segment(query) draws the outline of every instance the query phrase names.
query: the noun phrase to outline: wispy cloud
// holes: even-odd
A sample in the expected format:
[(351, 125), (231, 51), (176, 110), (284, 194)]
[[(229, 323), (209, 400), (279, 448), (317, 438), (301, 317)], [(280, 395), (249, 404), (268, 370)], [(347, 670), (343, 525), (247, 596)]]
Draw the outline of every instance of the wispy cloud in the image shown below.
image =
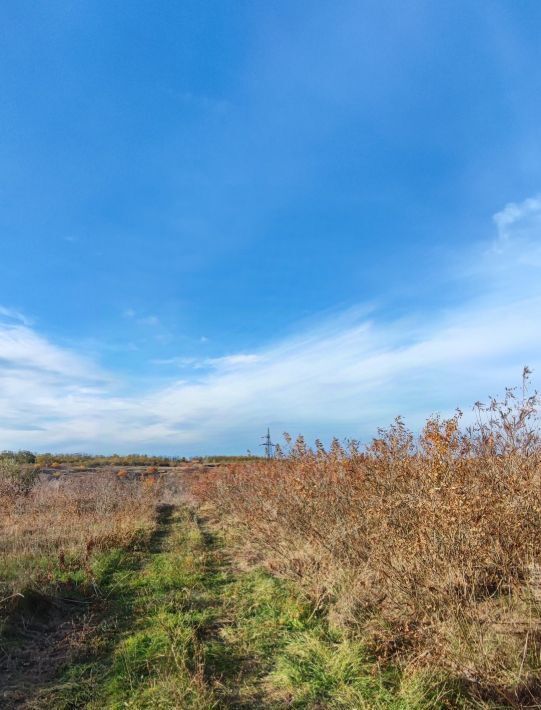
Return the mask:
[(0, 447), (79, 448), (90, 450), (153, 450), (198, 452), (214, 448), (239, 451), (257, 443), (259, 434), (270, 422), (275, 430), (304, 431), (310, 436), (367, 436), (400, 412), (415, 426), (434, 410), (450, 411), (515, 382), (524, 363), (541, 368), (541, 284), (537, 257), (541, 242), (541, 199), (534, 198), (507, 206), (493, 217), (497, 230), (492, 246), (471, 253), (476, 259), (477, 296), (465, 298), (452, 308), (434, 314), (431, 308), (391, 322), (376, 311), (352, 311), (331, 317), (292, 336), (252, 352), (202, 359), (179, 357), (153, 361), (187, 368), (187, 375), (139, 396), (122, 396), (114, 377), (75, 352), (53, 344), (19, 319), (7, 308), (0, 309)]
[(527, 199), (520, 203), (508, 203), (504, 209), (494, 215), (494, 221), (497, 228), (498, 236), (493, 245), (493, 251), (500, 256), (514, 258), (517, 264), (529, 265), (537, 267), (541, 267), (541, 195)]
[(262, 360), (262, 356), (255, 354), (238, 353), (238, 354), (229, 355), (218, 358), (210, 358), (206, 360), (207, 363), (215, 367), (226, 368), (230, 368), (245, 367), (245, 366), (260, 362)]
[(130, 320), (135, 320), (138, 324), (148, 326), (160, 326), (160, 320), (158, 316), (152, 314), (150, 315), (140, 316), (133, 308), (128, 308), (123, 311), (123, 317)]
[(10, 322), (20, 323), (24, 325), (31, 325), (31, 321), (19, 311), (15, 309), (0, 306), (0, 319)]
[(151, 360), (151, 364), (156, 365), (164, 366), (185, 367), (197, 367), (201, 366), (204, 361), (198, 358), (192, 357), (175, 356), (177, 357), (163, 358), (159, 358)]
[(516, 241), (519, 235), (517, 235), (517, 226), (525, 221), (527, 232), (526, 236), (528, 240), (532, 238), (531, 227), (538, 226), (541, 219), (541, 196), (535, 196), (537, 197), (529, 198), (520, 203), (510, 202), (503, 209), (494, 215), (493, 220), (497, 227), (498, 234), (498, 238), (497, 242), (507, 242), (511, 240)]

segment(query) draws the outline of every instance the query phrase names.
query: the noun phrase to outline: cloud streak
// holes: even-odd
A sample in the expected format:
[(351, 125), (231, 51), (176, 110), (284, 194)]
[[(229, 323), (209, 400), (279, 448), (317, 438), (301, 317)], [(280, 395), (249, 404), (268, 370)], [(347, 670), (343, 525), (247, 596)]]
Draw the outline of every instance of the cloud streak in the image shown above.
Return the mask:
[(494, 216), (497, 234), (489, 248), (475, 250), (476, 266), (463, 280), (475, 278), (478, 283), (477, 294), (438, 314), (415, 313), (395, 321), (384, 320), (383, 313), (349, 310), (253, 353), (239, 353), (197, 361), (182, 356), (156, 362), (187, 367), (187, 376), (136, 396), (123, 394), (120, 381), (80, 354), (49, 342), (13, 311), (0, 307), (0, 447), (100, 451), (156, 451), (194, 454), (210, 450), (241, 451), (257, 445), (259, 434), (270, 423), (275, 431), (305, 432), (309, 437), (352, 436), (365, 438), (401, 412), (414, 427), (434, 410), (448, 412), (516, 381), (524, 363), (538, 369), (541, 364), (541, 288), (539, 280), (541, 233), (541, 198), (510, 204)]

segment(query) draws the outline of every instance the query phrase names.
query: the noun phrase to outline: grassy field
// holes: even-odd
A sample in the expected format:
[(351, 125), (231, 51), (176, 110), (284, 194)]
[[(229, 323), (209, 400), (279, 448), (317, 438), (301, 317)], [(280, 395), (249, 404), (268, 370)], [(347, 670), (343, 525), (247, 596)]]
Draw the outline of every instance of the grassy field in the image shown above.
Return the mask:
[(449, 420), (431, 419), (417, 438), (399, 420), (361, 451), (357, 444), (307, 447), (301, 438), (271, 461), (249, 460), (226, 465), (180, 464), (173, 466), (98, 467), (85, 473), (66, 465), (41, 473), (24, 459), (0, 458), (0, 707), (5, 708), (310, 708), (385, 708), (420, 710), (434, 708), (541, 708), (541, 448), (536, 424), (538, 397), (523, 390), (479, 410), (475, 427), (461, 430), (459, 415)]

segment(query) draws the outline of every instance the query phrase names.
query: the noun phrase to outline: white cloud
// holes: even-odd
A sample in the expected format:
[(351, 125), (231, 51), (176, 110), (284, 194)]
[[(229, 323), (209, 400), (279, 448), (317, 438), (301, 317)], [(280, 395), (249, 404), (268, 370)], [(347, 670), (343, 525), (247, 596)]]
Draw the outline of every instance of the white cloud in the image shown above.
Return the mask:
[(262, 356), (255, 354), (248, 354), (240, 353), (216, 358), (208, 358), (205, 362), (212, 366), (220, 368), (220, 367), (230, 369), (245, 366), (259, 362), (262, 360)]
[(29, 327), (25, 325), (15, 325), (0, 322), (0, 360), (12, 369), (38, 372), (46, 376), (62, 377), (68, 380), (89, 380), (106, 379), (91, 361), (64, 348), (51, 344)]
[(0, 306), (0, 318), (6, 321), (11, 322), (19, 323), (25, 325), (31, 325), (30, 320), (25, 317), (21, 312), (15, 309)]
[(527, 199), (520, 203), (509, 203), (499, 212), (494, 215), (493, 219), (497, 228), (498, 236), (493, 245), (493, 252), (501, 258), (514, 259), (518, 265), (540, 267), (541, 263), (541, 195)]
[(50, 343), (26, 324), (13, 322), (13, 312), (0, 308), (0, 402), (0, 447), (84, 449), (97, 451), (158, 450), (192, 453), (213, 450), (240, 450), (257, 445), (259, 435), (270, 422), (275, 432), (285, 429), (325, 437), (333, 434), (366, 437), (401, 412), (415, 426), (434, 410), (450, 411), (516, 382), (525, 363), (541, 370), (541, 283), (536, 260), (522, 261), (524, 254), (533, 254), (539, 247), (541, 232), (541, 200), (534, 198), (508, 205), (493, 218), (499, 231), (493, 248), (486, 250), (475, 275), (480, 284), (476, 297), (464, 297), (461, 304), (445, 311), (413, 314), (405, 320), (385, 321), (374, 309), (340, 314), (253, 353), (240, 353), (212, 359), (172, 358), (153, 362), (193, 368), (188, 376), (139, 396), (122, 396), (114, 378), (77, 353)]
[(500, 211), (495, 214), (493, 218), (498, 230), (498, 242), (513, 240), (517, 240), (516, 226), (524, 221), (533, 216), (537, 223), (541, 218), (541, 196), (529, 198), (520, 203), (509, 203)]

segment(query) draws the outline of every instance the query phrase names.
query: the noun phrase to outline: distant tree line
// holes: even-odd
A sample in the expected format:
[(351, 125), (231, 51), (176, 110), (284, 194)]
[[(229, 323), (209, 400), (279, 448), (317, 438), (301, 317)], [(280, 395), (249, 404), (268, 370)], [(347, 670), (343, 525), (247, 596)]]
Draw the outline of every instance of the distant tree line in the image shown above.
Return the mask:
[(173, 466), (187, 461), (186, 457), (149, 456), (140, 454), (134, 454), (122, 455), (114, 454), (110, 456), (96, 455), (81, 453), (65, 454), (41, 453), (36, 455), (36, 463), (42, 467), (52, 466), (54, 464), (64, 464), (72, 466), (92, 467), (113, 466), (163, 466), (161, 467)]
[(0, 460), (8, 459), (18, 463), (35, 464), (43, 468), (62, 465), (92, 468), (106, 466), (120, 466), (124, 467), (153, 466), (167, 467), (189, 462), (215, 464), (253, 461), (261, 458), (253, 455), (235, 456), (218, 455), (204, 456), (184, 457), (153, 456), (138, 454), (119, 455), (115, 454), (108, 456), (79, 453), (66, 454), (44, 453), (36, 454), (27, 450), (13, 451), (5, 450), (0, 453)]

